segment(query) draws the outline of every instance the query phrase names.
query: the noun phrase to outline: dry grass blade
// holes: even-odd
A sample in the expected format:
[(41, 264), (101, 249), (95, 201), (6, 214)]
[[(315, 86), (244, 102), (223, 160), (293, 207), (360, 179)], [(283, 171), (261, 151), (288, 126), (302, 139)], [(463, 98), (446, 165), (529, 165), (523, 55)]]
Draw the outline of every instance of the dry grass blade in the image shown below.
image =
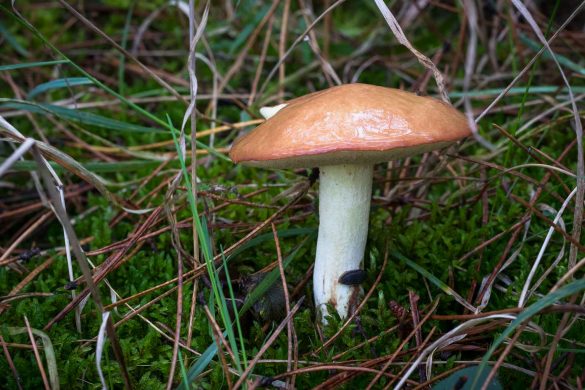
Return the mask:
[[(409, 290), (409, 299), (411, 307), (412, 325), (417, 329), (415, 333), (415, 339), (417, 348), (421, 348), (426, 342), (423, 344), (421, 328), (418, 325), (420, 319), (420, 315), (418, 307), (418, 302), (420, 298), (415, 292)], [(422, 382), (426, 381), (427, 376), (422, 366), (419, 366), (419, 371), (420, 381)]]
[[(279, 43), (278, 47), (279, 57), (282, 58), (284, 54), (285, 47), (288, 29), (288, 23), (290, 11), (290, 6), (291, 0), (283, 0), (285, 1), (284, 5), (281, 29), (279, 39)], [(286, 63), (282, 62), (279, 68), (279, 84), (278, 93), (279, 103), (284, 103), (284, 83), (286, 71), (285, 70), (285, 64)]]
[[(549, 242), (555, 229), (551, 227), (548, 232), (543, 243), (535, 261), (527, 277), (525, 282), (521, 293), (519, 298), (518, 307), (523, 307), (526, 301), (529, 297), (528, 292), (532, 279), (534, 276), (543, 257)], [(558, 224), (566, 207), (575, 195), (577, 191), (576, 187), (569, 195), (558, 211), (553, 222), (554, 226)]]
[(583, 258), (562, 277), (553, 287), (550, 291), (551, 293), (557, 290), (565, 283), (571, 279), (576, 272), (582, 267), (585, 266), (585, 258)]
[(433, 73), (439, 92), (441, 99), (446, 102), (450, 102), (443, 76), (436, 66), (428, 57), (421, 53), (411, 44), (398, 23), (398, 22), (386, 4), (381, 0), (374, 0), (377, 6), (397, 40), (411, 51), (422, 65)]
[[(68, 241), (71, 243), (73, 252), (83, 273), (86, 282), (100, 314), (104, 311), (99, 291), (93, 282), (92, 275), (86, 258), (76, 234), (67, 215), (67, 213), (62, 202), (62, 198), (57, 190), (53, 181), (56, 175), (49, 170), (48, 165), (35, 144), (32, 149), (33, 155), (48, 193), (52, 203), (52, 207), (56, 215), (63, 227), (66, 233)], [(122, 351), (118, 342), (112, 322), (108, 320), (108, 335), (111, 341), (115, 356), (119, 364), (127, 388), (131, 388), (131, 381), (125, 365)]]
[[(178, 357), (183, 310), (183, 255), (184, 251), (181, 245), (181, 241), (179, 237), (176, 220), (176, 211), (174, 207), (173, 208), (175, 201), (172, 193), (167, 192), (167, 196), (165, 198), (164, 208), (171, 227), (171, 239), (173, 248), (175, 249), (177, 262), (177, 299), (176, 306), (175, 333), (173, 344), (173, 352), (171, 360), (171, 365), (166, 388), (170, 390), (173, 384), (175, 370)], [(170, 187), (173, 189), (174, 185)]]
[[(207, 22), (210, 2), (208, 0), (200, 23), (195, 31), (195, 7), (194, 0), (189, 0), (189, 41), (190, 43), (188, 61), (187, 65), (189, 74), (191, 102), (184, 115), (181, 131), (183, 131), (188, 117), (190, 115), (191, 123), (191, 134), (190, 138), (191, 146), (191, 172), (192, 194), (195, 204), (197, 204), (197, 149), (196, 140), (197, 136), (196, 125), (196, 119), (197, 119), (195, 107), (198, 90), (198, 81), (196, 75), (196, 62), (195, 57), (197, 44), (203, 35)], [(192, 225), (193, 249), (193, 257), (195, 265), (199, 264), (199, 244), (197, 231), (195, 222), (194, 220)], [(216, 95), (217, 93), (217, 88), (213, 88)], [(214, 77), (214, 84), (218, 78)], [(192, 296), (195, 297), (195, 289)], [(194, 306), (192, 306), (192, 311), (194, 310)], [(194, 305), (194, 299), (192, 304)]]
[(107, 324), (109, 320), (110, 312), (102, 312), (102, 321), (98, 332), (96, 346), (96, 366), (97, 370), (103, 389), (107, 389), (106, 383), (101, 367), (101, 361), (104, 348), (106, 340), (106, 330)]
[(271, 5), (267, 12), (262, 19), (258, 24), (248, 39), (244, 47), (232, 65), (228, 70), (225, 75), (218, 88), (218, 93), (221, 93), (227, 85), (228, 83), (242, 65), (248, 52), (257, 38), (265, 24), (271, 19), (278, 6), (280, 2), (279, 0), (273, 0)]
[(473, 117), (473, 113), (471, 103), (471, 99), (467, 93), (471, 87), (471, 79), (475, 69), (475, 61), (477, 49), (478, 12), (475, 0), (464, 0), (465, 11), (468, 21), (468, 28), (470, 33), (466, 55), (465, 68), (465, 74), (463, 82), (463, 90), (465, 94), (464, 101), (465, 112), (468, 120), (469, 126), (472, 131), (474, 138), (483, 146), (492, 152), (497, 148), (482, 137), (479, 133)]
[[(59, 390), (60, 386), (57, 364), (54, 347), (50, 339), (47, 334), (37, 329), (30, 328), (30, 325), (25, 327), (8, 327), (7, 330), (9, 335), (13, 335), (25, 333), (30, 333), (40, 338), (42, 343), (48, 370), (49, 378), (50, 388), (54, 390)], [(30, 346), (33, 351), (37, 348), (36, 344)], [(24, 320), (28, 325), (27, 319)]]
[(0, 177), (4, 175), (5, 172), (19, 160), (20, 160), (25, 153), (27, 153), (34, 143), (34, 139), (27, 139), (5, 160), (3, 162), (0, 166)]
[[(125, 207), (124, 202), (108, 190), (106, 185), (110, 184), (105, 179), (87, 169), (70, 156), (54, 147), (40, 141), (34, 140), (35, 145), (43, 156), (57, 163), (62, 167), (66, 169), (92, 185), (109, 200), (125, 209), (128, 213), (142, 212)], [(0, 115), (0, 134), (6, 137), (10, 140), (23, 144), (27, 139)]]
[(253, 81), (251, 91), (247, 103), (248, 106), (252, 105), (255, 99), (258, 86), (262, 72), (266, 59), (267, 53), (269, 46), (273, 28), (274, 20), (273, 15), (269, 20), (268, 24), (267, 29), (261, 51), (260, 57), (260, 61), (256, 69), (255, 75)]
[[(196, 67), (196, 43), (195, 36), (204, 30), (204, 28), (196, 29), (195, 5), (193, 0), (189, 0), (187, 12), (189, 20), (189, 53), (187, 66), (189, 75), (191, 104), (196, 101), (198, 85), (197, 86)], [(191, 172), (192, 194), (195, 204), (197, 204), (197, 155), (196, 140), (197, 136), (196, 125), (196, 110), (191, 109), (191, 134), (190, 138), (191, 144)], [(193, 320), (194, 320), (198, 282), (194, 281), (192, 290), (186, 343), (191, 346), (192, 338)], [(193, 249), (193, 266), (195, 267), (200, 264), (199, 255), (199, 243), (195, 220), (193, 220), (192, 227)], [(213, 80), (214, 84), (214, 109), (217, 105), (217, 73), (214, 68), (214, 76)], [(205, 23), (201, 23), (206, 25), (206, 21), (209, 7), (209, 2), (207, 2), (204, 15)], [(213, 139), (210, 139), (210, 145), (213, 145)], [(184, 3), (178, 2), (178, 7)], [(177, 328), (176, 334), (179, 333)], [(177, 334), (177, 342), (179, 338)], [(213, 133), (212, 137), (216, 136)]]
[[(309, 46), (319, 61), (324, 75), (329, 85), (330, 86), (337, 85), (341, 85), (342, 82), (330, 62), (323, 57), (321, 53), (316, 35), (314, 30), (309, 30), (307, 38), (307, 42)], [(306, 24), (310, 25), (309, 15), (312, 15), (311, 9), (305, 5), (304, 0), (299, 0), (299, 4), (302, 9), (302, 14)], [(326, 15), (330, 15), (329, 13)]]

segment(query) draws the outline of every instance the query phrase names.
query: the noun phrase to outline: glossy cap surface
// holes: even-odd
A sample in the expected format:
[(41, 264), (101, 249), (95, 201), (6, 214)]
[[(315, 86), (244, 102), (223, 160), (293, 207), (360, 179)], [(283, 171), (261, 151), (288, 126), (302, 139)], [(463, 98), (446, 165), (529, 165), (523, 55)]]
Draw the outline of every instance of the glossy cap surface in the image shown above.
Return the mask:
[(265, 122), (235, 142), (229, 153), (234, 162), (255, 166), (280, 168), (309, 167), (350, 163), (377, 163), (442, 148), (469, 135), (470, 131), (466, 118), (451, 106), (434, 98), (420, 96), (400, 90), (364, 84), (346, 84), (310, 94), (289, 101), (286, 106)]

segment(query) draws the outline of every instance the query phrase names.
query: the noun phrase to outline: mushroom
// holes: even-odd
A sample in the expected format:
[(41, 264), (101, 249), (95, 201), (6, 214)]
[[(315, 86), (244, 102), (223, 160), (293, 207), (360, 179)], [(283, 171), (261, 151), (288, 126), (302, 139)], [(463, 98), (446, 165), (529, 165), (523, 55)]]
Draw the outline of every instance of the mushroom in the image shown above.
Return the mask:
[(434, 98), (424, 97), (400, 90), (364, 84), (346, 84), (306, 95), (275, 107), (264, 109), (262, 113), (269, 118), (255, 129), (235, 142), (230, 151), (230, 157), (236, 163), (265, 168), (307, 168), (318, 167), (320, 171), (319, 202), (319, 229), (313, 278), (314, 298), (323, 323), (327, 323), (327, 304), (331, 304), (343, 319), (354, 309), (361, 287), (351, 280), (359, 280), (367, 237), (374, 164), (423, 153), (445, 147), (471, 134), (466, 118), (451, 106)]

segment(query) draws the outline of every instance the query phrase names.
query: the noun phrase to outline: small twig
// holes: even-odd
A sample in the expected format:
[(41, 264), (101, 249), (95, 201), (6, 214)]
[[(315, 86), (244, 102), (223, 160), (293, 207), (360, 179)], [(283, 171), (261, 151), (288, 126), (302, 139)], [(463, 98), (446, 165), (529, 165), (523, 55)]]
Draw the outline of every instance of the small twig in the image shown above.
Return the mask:
[(254, 78), (252, 85), (251, 91), (247, 103), (249, 107), (254, 101), (259, 82), (266, 59), (268, 47), (269, 47), (274, 21), (274, 14), (269, 20), (265, 35), (265, 38), (263, 43), (259, 61)]
[[(450, 315), (441, 315), (435, 314), (430, 317), (434, 320), (457, 321), (463, 321), (487, 317), (499, 314), (513, 314), (522, 312), (525, 308), (515, 307), (511, 308), (474, 314)], [(585, 314), (585, 307), (574, 304), (559, 304), (557, 305), (553, 305), (543, 309), (541, 313), (557, 313), (571, 312)], [(552, 290), (548, 293), (552, 293), (555, 290)]]
[[(482, 209), (482, 227), (488, 226), (489, 218), (489, 201), (488, 192), (489, 184), (487, 178), (487, 174), (486, 169), (483, 165), (480, 169), (480, 177), (483, 182), (483, 188), (478, 197), (481, 197)], [(475, 277), (473, 277), (470, 288), (468, 293), (467, 300), (472, 305), (474, 296), (477, 286), (477, 281)], [(476, 274), (479, 275), (481, 270), (481, 266), (483, 261), (484, 252), (482, 248), (479, 255), (479, 260), (476, 265), (475, 270)], [(485, 243), (485, 233), (482, 233), (482, 237)]]
[(9, 366), (13, 374), (16, 384), (17, 385), (19, 390), (22, 390), (21, 379), (16, 368), (9, 352), (7, 348), (7, 344), (4, 340), (1, 334), (0, 335), (0, 342), (2, 345), (5, 356)]
[(527, 325), (527, 322), (520, 326), (517, 330), (515, 334), (512, 338), (507, 344), (504, 350), (501, 354), (496, 362), (490, 371), (481, 388), (481, 390), (487, 390), (491, 382), (495, 376), (499, 367), (501, 366), (505, 358), (511, 351), (516, 342), (524, 330)]
[(222, 351), (222, 346), (226, 349), (232, 360), (232, 361), (236, 361), (235, 356), (224, 337), (219, 326), (213, 317), (206, 304), (203, 307), (206, 315), (211, 325), (215, 337), (213, 337), (218, 349), (218, 354), (220, 358), (226, 380), (228, 385), (228, 389), (232, 389), (233, 385), (230, 371), (226, 362), (225, 357)]
[[(391, 379), (387, 385), (385, 386), (384, 390), (388, 390), (393, 385), (396, 378), (400, 378), (404, 372), (408, 369), (409, 366), (416, 357), (418, 353), (420, 353), (428, 344), (431, 340), (434, 334), (438, 327), (433, 327), (426, 337), (417, 347), (416, 351), (413, 352), (410, 358), (403, 367), (401, 371), (397, 374), (395, 378)], [(419, 368), (419, 372), (420, 378), (419, 382), (426, 382), (426, 373), (424, 365), (420, 363)]]
[[(287, 326), (288, 345), (287, 364), (287, 371), (291, 371), (293, 356), (293, 339), (292, 341), (294, 330), (294, 324), (290, 315), (290, 299), (285, 275), (283, 262), (281, 250), (276, 227), (273, 222), (271, 226), (275, 243), (279, 270), (282, 283), (283, 292), (285, 300), (286, 315), (289, 319)], [(294, 345), (296, 348), (296, 343)], [(295, 336), (296, 339), (296, 333)], [(295, 364), (296, 367), (296, 361)]]
[(28, 320), (26, 316), (24, 316), (24, 319), (28, 335), (31, 341), (32, 346), (34, 354), (43, 382), (44, 386), (46, 390), (51, 390), (49, 383), (38, 349)]
[[(290, 10), (290, 6), (291, 0), (284, 0), (284, 7), (282, 15), (280, 30), (279, 43), (278, 48), (279, 58), (283, 58), (284, 56), (287, 35), (288, 29), (288, 23)], [(285, 71), (285, 63), (281, 62), (279, 69), (279, 88), (278, 93), (279, 103), (284, 103), (284, 84), (286, 72)]]
[[(285, 373), (275, 376), (274, 378), (278, 379), (286, 377), (292, 375), (296, 375), (306, 373), (324, 371), (329, 371), (334, 370), (346, 372), (359, 372), (372, 374), (379, 374), (389, 378), (395, 378), (396, 376), (392, 374), (383, 372), (382, 371), (367, 367), (362, 367), (350, 366), (338, 364), (324, 364), (320, 365), (316, 365), (314, 366), (301, 368), (295, 371)], [(319, 385), (314, 388), (314, 390), (325, 388)], [(409, 384), (413, 385), (417, 383), (409, 379)], [(332, 388), (330, 387), (324, 387), (327, 388)]]
[[(409, 290), (409, 300), (411, 307), (411, 313), (413, 325), (414, 329), (416, 329), (415, 336), (416, 344), (417, 348), (420, 348), (422, 343), (422, 334), (421, 329), (418, 325), (420, 319), (419, 315), (418, 304), (418, 300), (421, 298), (414, 292)], [(426, 379), (426, 375), (425, 370), (423, 365), (419, 365), (419, 371), (420, 381), (425, 383)]]

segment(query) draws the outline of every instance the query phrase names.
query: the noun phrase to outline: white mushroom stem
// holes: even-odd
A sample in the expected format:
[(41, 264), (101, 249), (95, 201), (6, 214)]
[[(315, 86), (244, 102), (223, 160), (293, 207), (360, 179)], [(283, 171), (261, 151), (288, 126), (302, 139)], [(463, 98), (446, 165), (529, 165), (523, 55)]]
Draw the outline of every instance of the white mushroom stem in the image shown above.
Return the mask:
[(323, 323), (327, 323), (326, 319), (327, 309), (326, 305), (330, 304), (335, 307), (341, 318), (347, 317), (349, 310), (355, 306), (360, 290), (359, 286), (344, 285), (339, 283), (339, 278), (346, 272), (360, 269), (362, 264), (367, 236), (373, 174), (373, 166), (369, 164), (347, 164), (320, 167), (319, 210), (319, 230), (313, 279), (315, 304), (322, 317)]

